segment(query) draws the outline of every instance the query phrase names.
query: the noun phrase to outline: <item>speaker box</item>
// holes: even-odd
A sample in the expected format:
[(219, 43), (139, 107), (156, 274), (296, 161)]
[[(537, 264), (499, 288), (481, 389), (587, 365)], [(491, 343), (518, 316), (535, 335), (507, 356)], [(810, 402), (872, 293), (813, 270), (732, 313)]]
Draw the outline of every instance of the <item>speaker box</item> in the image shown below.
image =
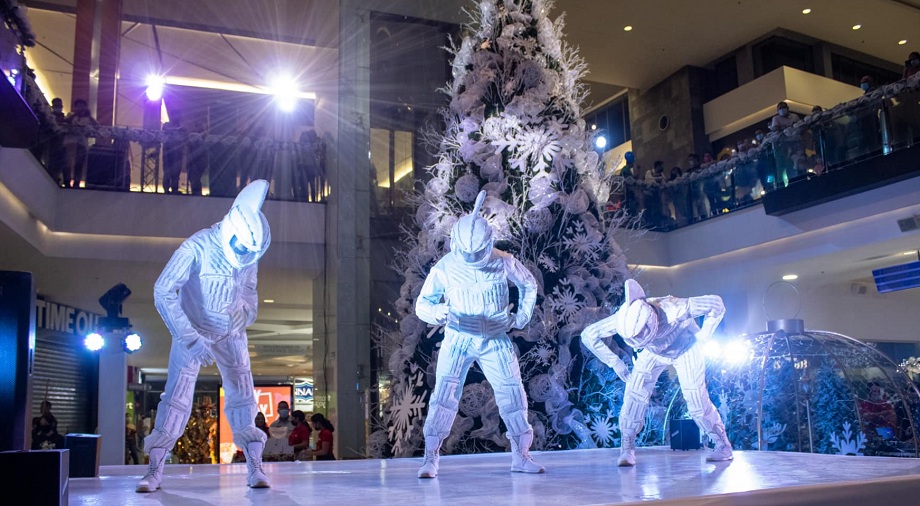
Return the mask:
[(681, 419), (673, 419), (670, 423), (670, 445), (672, 450), (697, 450), (701, 448), (701, 441), (699, 428), (693, 420)]
[(15, 497), (15, 503), (20, 504), (66, 506), (68, 502), (69, 482), (69, 450), (56, 450), (16, 451), (0, 452), (0, 487), (11, 497)]
[(32, 274), (27, 272), (0, 271), (0, 413), (3, 413), (4, 422), (0, 424), (0, 451), (25, 450), (30, 447), (27, 443), (31, 429), (30, 397), (34, 354), (35, 324), (35, 289)]
[(97, 477), (99, 473), (99, 469), (101, 452), (101, 436), (97, 434), (92, 434), (70, 433), (65, 436), (65, 446), (71, 453), (70, 477), (74, 478), (87, 477)]
[(86, 171), (86, 188), (128, 191), (130, 187), (130, 168), (127, 156), (127, 148), (121, 142), (117, 142), (111, 146), (95, 145), (89, 148), (88, 153)]

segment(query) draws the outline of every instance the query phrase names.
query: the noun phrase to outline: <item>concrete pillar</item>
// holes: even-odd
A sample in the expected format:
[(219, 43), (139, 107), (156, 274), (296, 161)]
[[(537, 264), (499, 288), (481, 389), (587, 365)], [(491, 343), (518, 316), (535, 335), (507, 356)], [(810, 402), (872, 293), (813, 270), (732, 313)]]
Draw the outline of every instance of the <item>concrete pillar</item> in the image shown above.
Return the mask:
[(125, 425), (127, 378), (127, 364), (126, 355), (121, 346), (122, 335), (106, 334), (106, 346), (99, 351), (98, 423), (97, 433), (101, 435), (100, 465), (125, 465)]
[(82, 98), (86, 100), (92, 114), (101, 125), (114, 125), (114, 108), (116, 93), (116, 81), (120, 51), (122, 6), (122, 0), (77, 0), (71, 101)]
[(97, 0), (77, 0), (76, 7), (76, 18), (74, 48), (71, 102), (70, 107), (72, 109), (74, 101), (78, 99), (86, 100), (92, 111), (95, 101), (90, 99), (95, 95), (95, 88), (91, 76), (98, 68), (93, 68), (93, 51), (94, 35), (96, 24)]
[(326, 274), (316, 282), (325, 285), (318, 289), (322, 306), (316, 321), (325, 321), (317, 327), (325, 331), (317, 334), (314, 359), (317, 412), (325, 412), (336, 426), (335, 453), (338, 458), (362, 458), (368, 430), (368, 379), (370, 367), (370, 302), (369, 213), (370, 208), (369, 63), (369, 12), (364, 1), (358, 0), (341, 0), (339, 17), (339, 81), (337, 139), (333, 149), (329, 150), (329, 183), (331, 190), (326, 213)]
[(114, 126), (117, 75), (120, 52), (122, 8), (122, 0), (103, 0), (100, 14), (99, 47), (99, 72), (96, 114), (96, 119), (100, 125)]

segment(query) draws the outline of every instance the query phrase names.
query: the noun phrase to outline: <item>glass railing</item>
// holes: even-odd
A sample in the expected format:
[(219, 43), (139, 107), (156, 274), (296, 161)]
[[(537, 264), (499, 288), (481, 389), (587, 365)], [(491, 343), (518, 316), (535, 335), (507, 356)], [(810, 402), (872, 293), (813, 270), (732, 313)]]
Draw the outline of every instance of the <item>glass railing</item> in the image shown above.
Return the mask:
[(758, 147), (683, 175), (675, 180), (658, 183), (626, 178), (615, 200), (634, 216), (639, 216), (641, 225), (651, 230), (668, 231), (755, 204), (766, 194), (877, 157), (920, 144), (920, 75), (892, 84), (829, 110), (811, 115), (784, 131), (770, 133)]
[(218, 135), (182, 130), (145, 130), (131, 127), (75, 126), (55, 117), (46, 101), (32, 80), (27, 80), (26, 87), (32, 107), (41, 124), (39, 138), (30, 150), (43, 165), (53, 180), (62, 187), (118, 191), (128, 191), (226, 197), (233, 197), (252, 179), (265, 179), (271, 183), (268, 199), (305, 202), (324, 202), (329, 193), (326, 175), (325, 141), (314, 135), (301, 136), (299, 141), (284, 141), (263, 136)]

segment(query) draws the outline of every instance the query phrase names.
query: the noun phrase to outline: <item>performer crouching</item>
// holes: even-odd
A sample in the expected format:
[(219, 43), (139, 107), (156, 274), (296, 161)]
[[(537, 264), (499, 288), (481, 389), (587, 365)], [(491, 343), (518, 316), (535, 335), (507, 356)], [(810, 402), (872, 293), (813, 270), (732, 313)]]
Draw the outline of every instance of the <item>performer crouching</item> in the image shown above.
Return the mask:
[[(634, 280), (627, 280), (624, 289), (625, 301), (614, 314), (585, 328), (581, 335), (583, 343), (603, 362), (616, 371), (619, 377), (627, 383), (619, 420), (622, 437), (618, 466), (632, 466), (636, 464), (635, 450), (636, 436), (641, 429), (649, 402), (659, 375), (669, 366), (674, 365), (691, 417), (715, 443), (714, 451), (706, 457), (708, 461), (726, 461), (734, 458), (721, 416), (710, 399), (705, 382), (705, 358), (701, 344), (710, 338), (722, 319), (725, 311), (721, 298), (715, 295), (681, 298), (670, 296), (647, 299), (640, 285)], [(610, 350), (601, 339), (616, 333), (620, 335), (626, 344), (639, 351), (631, 374), (619, 357)], [(694, 319), (700, 316), (705, 316), (701, 329)]]

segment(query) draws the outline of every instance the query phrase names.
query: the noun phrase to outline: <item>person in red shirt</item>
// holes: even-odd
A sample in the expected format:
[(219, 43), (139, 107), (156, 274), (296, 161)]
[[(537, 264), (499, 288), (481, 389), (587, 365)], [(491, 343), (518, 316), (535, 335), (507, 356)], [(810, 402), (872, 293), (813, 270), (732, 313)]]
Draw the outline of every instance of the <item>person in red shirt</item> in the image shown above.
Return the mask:
[(316, 413), (311, 417), (311, 421), (315, 430), (319, 431), (317, 436), (316, 449), (311, 453), (317, 460), (335, 460), (333, 452), (333, 444), (334, 438), (333, 436), (334, 428), (333, 424), (320, 413)]
[(290, 414), (295, 427), (288, 438), (288, 443), (293, 449), (295, 454), (299, 455), (302, 451), (309, 455), (310, 450), (309, 446), (310, 442), (310, 438), (312, 431), (310, 427), (306, 422), (304, 411), (296, 410)]

